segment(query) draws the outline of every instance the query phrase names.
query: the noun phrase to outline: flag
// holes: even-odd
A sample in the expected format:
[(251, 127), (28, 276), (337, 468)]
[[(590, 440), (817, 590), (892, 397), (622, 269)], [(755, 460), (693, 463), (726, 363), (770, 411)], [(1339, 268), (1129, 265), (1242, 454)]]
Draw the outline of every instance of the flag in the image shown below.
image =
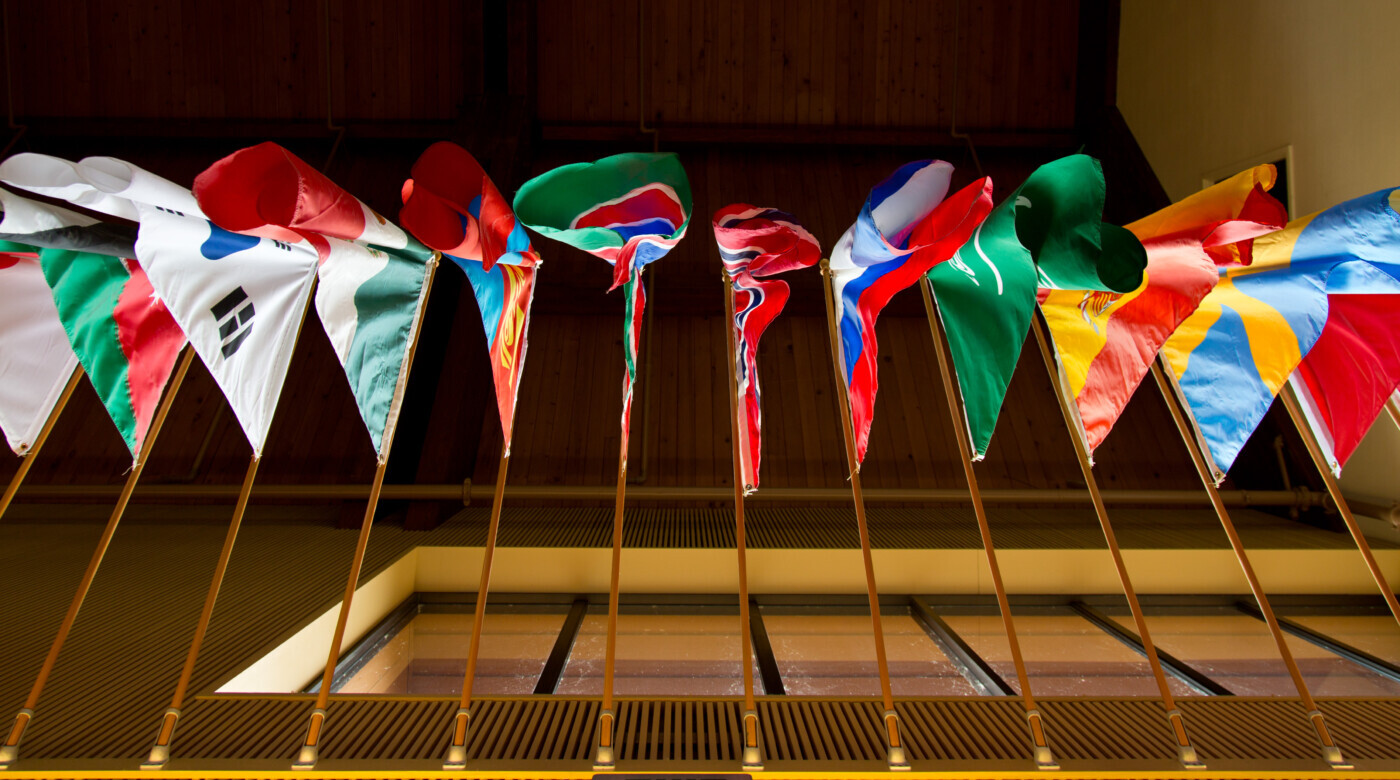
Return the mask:
[(753, 492), (759, 484), (758, 475), (761, 446), (761, 411), (759, 377), (757, 364), (758, 346), (762, 333), (781, 311), (790, 296), (789, 285), (782, 280), (757, 278), (814, 265), (820, 260), (820, 244), (793, 216), (785, 212), (738, 203), (721, 208), (713, 217), (713, 229), (724, 267), (732, 282), (734, 303), (733, 320), (729, 325), (733, 332), (736, 354), (731, 356), (735, 367), (741, 479), (746, 494)]
[(1078, 153), (1039, 167), (1020, 187), (995, 208), (949, 262), (937, 265), (928, 273), (955, 367), (975, 460), (984, 458), (1006, 393), (1034, 313), (1038, 287), (1091, 290), (1122, 293), (1139, 286), (1147, 259), (1141, 244), (1127, 229), (1102, 223), (1106, 187), (1099, 161)]
[(614, 266), (613, 290), (625, 283), (634, 272), (661, 258), (682, 239), (689, 224), (692, 202), (688, 179), (676, 155), (669, 153), (627, 153), (604, 158), (592, 163), (580, 163), (558, 167), (523, 184), (513, 203), (521, 220), (537, 232), (598, 256)]
[(1283, 206), (1268, 194), (1277, 177), (1273, 166), (1261, 164), (1127, 226), (1146, 248), (1147, 264), (1142, 283), (1128, 293), (1069, 289), (1041, 289), (1041, 308), (1056, 348), (1064, 380), (1074, 397), (1090, 452), (1102, 443), (1168, 337), (1217, 283), (1217, 266), (1250, 263), (1251, 240), (1282, 227), (1287, 218)]
[(1338, 475), (1393, 393), (1400, 388), (1400, 294), (1339, 294), (1329, 296), (1328, 318), (1320, 336), (1290, 380), (1298, 395), (1300, 403), (1334, 472)]
[(524, 183), (513, 201), (518, 218), (527, 226), (542, 234), (599, 257), (615, 266), (612, 290), (622, 285), (626, 302), (624, 337), (626, 372), (623, 389), (622, 438), (623, 464), (630, 431), (630, 412), (636, 374), (645, 292), (639, 278), (643, 267), (661, 258), (682, 239), (689, 222), (692, 204), (688, 177), (675, 154), (626, 153), (590, 162), (558, 167)]
[(481, 312), (486, 335), (504, 441), (504, 453), (509, 454), (518, 389), (527, 347), (527, 337), (538, 257), (525, 230), (480, 164), (464, 149), (449, 142), (438, 142), (425, 151), (412, 168), (412, 176), (403, 187), (400, 219), (406, 229), (427, 246), (441, 252), (465, 271)]
[[(1382, 352), (1395, 338), (1388, 326), (1395, 316), (1382, 311), (1367, 315), (1368, 304), (1383, 306), (1400, 292), (1400, 187), (1360, 197), (1288, 224), (1287, 228), (1254, 241), (1252, 266), (1224, 269), (1216, 286), (1165, 344), (1164, 350), (1198, 430), (1207, 445), (1217, 480), (1222, 479), (1283, 385), (1319, 339), (1329, 321), (1329, 297), (1348, 296), (1334, 325), (1361, 338), (1374, 329), (1383, 333), (1367, 347)], [(1361, 408), (1362, 396), (1346, 381), (1367, 363), (1363, 351), (1351, 367), (1331, 365), (1339, 372), (1327, 386), (1336, 393), (1328, 400), (1345, 411), (1356, 427), (1369, 410)], [(1358, 306), (1356, 298), (1382, 296)], [(1387, 396), (1393, 385), (1371, 390)], [(1393, 363), (1394, 352), (1381, 359)], [(1359, 438), (1364, 428), (1348, 433)]]
[(878, 383), (875, 326), (879, 313), (896, 293), (914, 284), (935, 265), (950, 259), (991, 211), (991, 180), (984, 177), (945, 200), (954, 166), (944, 161), (920, 161), (906, 164), (872, 190), (857, 219), (833, 249), (830, 264), (835, 311), (839, 329), (839, 367), (847, 385), (856, 444), (857, 466), (865, 457)]
[(49, 232), (60, 234), (73, 232), (69, 228), (94, 226), (95, 220), (64, 210), (33, 202), (0, 189), (0, 203), (4, 210), (0, 223), (0, 289), (0, 426), (10, 447), (18, 456), (27, 453), (51, 414), (67, 382), (78, 364), (39, 262), (40, 247), (16, 243), (16, 239)]
[[(0, 224), (0, 233), (44, 244), (23, 249), (24, 253), (34, 252), (70, 346), (134, 458), (138, 459), (159, 400), (185, 342), (184, 335), (129, 249), (130, 230), (118, 225), (104, 225), (87, 216), (5, 194), (6, 217)], [(0, 163), (0, 181), (44, 194), (66, 196), (85, 186), (78, 178), (66, 178), (73, 166), (56, 158), (21, 153)], [(103, 199), (96, 200), (110, 210), (118, 208)], [(121, 251), (120, 257), (97, 250)]]
[(320, 257), (315, 304), (321, 322), (344, 369), (359, 410), (381, 464), (386, 459), (398, 418), (408, 374), (410, 355), (426, 300), (434, 253), (294, 155), (271, 142), (238, 151), (214, 164), (195, 179), (194, 193), (201, 208), (215, 224), (228, 231), (290, 243), (307, 241)]
[(140, 225), (134, 254), (155, 289), (227, 398), (257, 457), (261, 457), (312, 287), (318, 254), (305, 241), (295, 244), (235, 234), (218, 227), (204, 218), (190, 190), (115, 158), (87, 158), (78, 163), (36, 154), (23, 154), (10, 158), (0, 170), (7, 180), (37, 191), (49, 191), (94, 209), (116, 214), (134, 214)]

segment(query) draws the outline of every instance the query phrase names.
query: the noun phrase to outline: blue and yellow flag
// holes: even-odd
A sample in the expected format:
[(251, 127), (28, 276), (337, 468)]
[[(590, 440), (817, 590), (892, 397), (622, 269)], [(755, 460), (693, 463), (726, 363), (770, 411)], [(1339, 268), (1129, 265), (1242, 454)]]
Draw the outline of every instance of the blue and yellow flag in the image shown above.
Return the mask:
[(1330, 294), (1393, 294), (1400, 291), (1400, 188), (1391, 188), (1348, 201), (1311, 216), (1295, 220), (1284, 229), (1255, 240), (1251, 266), (1224, 268), (1218, 284), (1166, 342), (1163, 351), (1171, 366), (1213, 462), (1217, 481), (1222, 479), (1281, 388), (1319, 338), (1328, 319)]

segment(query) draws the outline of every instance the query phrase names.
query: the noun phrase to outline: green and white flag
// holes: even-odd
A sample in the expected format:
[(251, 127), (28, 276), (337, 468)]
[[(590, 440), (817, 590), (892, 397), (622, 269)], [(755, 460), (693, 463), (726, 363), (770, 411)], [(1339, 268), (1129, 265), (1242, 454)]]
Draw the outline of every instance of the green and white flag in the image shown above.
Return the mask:
[(1099, 161), (1084, 155), (1072, 155), (1042, 166), (996, 208), (950, 261), (936, 266), (928, 273), (951, 350), (976, 461), (984, 457), (1037, 303), (1037, 288), (1128, 292), (1139, 286), (1147, 256), (1140, 243), (1127, 229), (1102, 223), (1105, 183)]

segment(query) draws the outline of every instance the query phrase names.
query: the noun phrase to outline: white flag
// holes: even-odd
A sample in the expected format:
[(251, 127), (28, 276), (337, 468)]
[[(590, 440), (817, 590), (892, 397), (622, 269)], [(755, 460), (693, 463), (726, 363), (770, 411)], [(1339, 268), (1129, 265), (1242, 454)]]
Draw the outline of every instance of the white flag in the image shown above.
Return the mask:
[(63, 389), (78, 363), (58, 315), (52, 295), (36, 257), (19, 253), (0, 253), (0, 425), (12, 450), (21, 456), (26, 453), (49, 417)]
[(75, 164), (55, 158), (28, 154), (12, 157), (0, 166), (0, 180), (114, 215), (134, 217), (140, 224), (135, 255), (153, 286), (225, 394), (256, 455), (261, 457), (316, 274), (317, 253), (307, 242), (294, 244), (225, 231), (204, 218), (189, 190), (114, 158), (89, 158)]

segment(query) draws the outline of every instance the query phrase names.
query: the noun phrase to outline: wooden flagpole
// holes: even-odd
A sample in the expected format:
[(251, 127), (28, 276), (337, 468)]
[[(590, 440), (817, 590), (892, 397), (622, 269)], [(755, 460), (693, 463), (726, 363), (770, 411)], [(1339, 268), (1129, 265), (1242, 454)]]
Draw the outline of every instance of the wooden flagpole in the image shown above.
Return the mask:
[[(1342, 493), (1341, 487), (1319, 445), (1311, 426), (1307, 423), (1292, 386), (1288, 384), (1280, 396), (1309, 453), (1350, 533), (1355, 541), (1370, 572), (1396, 620), (1400, 623), (1400, 607), (1393, 588), (1389, 584), (1373, 554), (1363, 533)], [(1388, 408), (1395, 402), (1387, 401)]]
[(755, 771), (763, 769), (762, 751), (759, 742), (759, 726), (754, 693), (754, 684), (751, 657), (752, 651), (746, 557), (745, 492), (748, 486), (744, 484), (743, 461), (745, 455), (741, 441), (740, 410), (737, 386), (736, 360), (741, 359), (736, 352), (735, 323), (735, 308), (732, 279), (726, 271), (723, 275), (725, 286), (726, 308), (725, 330), (727, 335), (728, 395), (730, 400), (735, 502), (736, 546), (738, 568), (739, 612), (741, 646), (740, 655), (744, 694), (742, 767), (746, 770)]
[(1177, 746), (1179, 761), (1188, 769), (1206, 768), (1189, 737), (1182, 714), (1178, 708), (1163, 670), (1142, 609), (1131, 581), (1094, 474), (1086, 442), (1080, 431), (1065, 387), (1060, 380), (1059, 370), (1039, 315), (1032, 313), (1032, 324), (1035, 337), (1045, 364), (1097, 516), (1101, 526), (1151, 670), (1159, 690)]
[(1001, 576), (988, 521), (973, 468), (969, 443), (970, 437), (963, 423), (964, 413), (960, 408), (953, 371), (944, 346), (942, 330), (927, 279), (921, 279), (919, 284), (925, 306), (953, 429), (984, 549), (1019, 685), (1032, 741), (1034, 759), (1039, 770), (1051, 770), (1060, 768), (1049, 747), (1041, 714), (1037, 708), (1020, 648), (1008, 599)]
[(43, 689), (54, 667), (121, 519), (155, 442), (193, 359), (193, 350), (186, 344), (183, 357), (177, 367), (153, 420), (119, 497), (46, 658), (26, 700), (18, 715), (6, 741), (0, 748), (0, 770), (8, 769), (18, 758), (19, 746), (27, 726), (32, 720)]
[(878, 673), (884, 710), (883, 717), (887, 742), (887, 764), (891, 770), (907, 770), (911, 769), (901, 735), (899, 715), (895, 712), (891, 685), (868, 528), (860, 482), (853, 427), (845, 381), (841, 368), (841, 356), (832, 289), (833, 278), (828, 258), (821, 261), (822, 275), (827, 278), (823, 286), (825, 296), (828, 327), (843, 436), (866, 578), (867, 593), (874, 637)]
[[(157, 738), (141, 768), (149, 770), (161, 769), (168, 763), (173, 736), (202, 646), (247, 506), (260, 462), (259, 454), (253, 454), (236, 500), (233, 514), (196, 629), (169, 708), (165, 711)], [(313, 303), (317, 279), (314, 275), (293, 344), (297, 343), (307, 315)]]
[(171, 704), (163, 716), (161, 728), (145, 762), (140, 765), (142, 769), (154, 770), (163, 768), (169, 761), (171, 744), (178, 719), (182, 713), (182, 709), (198, 656), (210, 622), (220, 588), (241, 524), (259, 464), (259, 457), (253, 456), (250, 460), (235, 508), (186, 660), (181, 672)]
[[(616, 756), (614, 735), (616, 720), (614, 697), (616, 639), (620, 594), (620, 565), (624, 523), (624, 508), (626, 487), (627, 459), (630, 437), (630, 402), (625, 408), (625, 435), (621, 436), (619, 454), (611, 553), (609, 603), (606, 637), (602, 707), (599, 714), (597, 742), (594, 755), (594, 770), (606, 771), (615, 768)], [(634, 283), (639, 286), (643, 285), (640, 268), (635, 270), (637, 276)], [(645, 297), (645, 287), (639, 293)], [(640, 349), (634, 359), (640, 359)], [(632, 307), (630, 301), (625, 308)]]
[(464, 770), (466, 763), (466, 745), (470, 716), (471, 700), (478, 662), (487, 599), (498, 532), (509, 460), (509, 440), (503, 443), (482, 563), (482, 569), (476, 599), (472, 629), (458, 712), (454, 719), (453, 734), (443, 766), (445, 770)]
[(59, 415), (65, 407), (84, 373), (82, 368), (79, 364), (75, 368), (50, 414), (28, 451), (22, 459), (16, 471), (0, 499), (0, 519), (4, 515), (31, 467), (36, 457), (55, 425)]
[(1337, 769), (1351, 768), (1331, 736), (1323, 716), (1311, 694), (1289, 649), (1277, 620), (1259, 581), (1248, 559), (1247, 554), (1218, 492), (1205, 457), (1190, 429), (1182, 408), (1182, 402), (1166, 378), (1160, 357), (1151, 364), (1151, 371), (1181, 437), (1186, 445), (1201, 480), (1234, 551), (1246, 579), (1296, 688), (1322, 746), (1322, 756), (1329, 765)]
[[(393, 441), (392, 436), (384, 445), (384, 452), (376, 467), (345, 590), (316, 701), (309, 720), (306, 736), (292, 768), (296, 770), (309, 770), (315, 767), (319, 759), (319, 741), (324, 726), (335, 669), (339, 658), (351, 608), (361, 571)], [(435, 250), (426, 270), (422, 308), (418, 314), (418, 321), (405, 360), (402, 380), (395, 392), (401, 397), (406, 390), (421, 331), (423, 318), (437, 267), (441, 260), (441, 254)]]

